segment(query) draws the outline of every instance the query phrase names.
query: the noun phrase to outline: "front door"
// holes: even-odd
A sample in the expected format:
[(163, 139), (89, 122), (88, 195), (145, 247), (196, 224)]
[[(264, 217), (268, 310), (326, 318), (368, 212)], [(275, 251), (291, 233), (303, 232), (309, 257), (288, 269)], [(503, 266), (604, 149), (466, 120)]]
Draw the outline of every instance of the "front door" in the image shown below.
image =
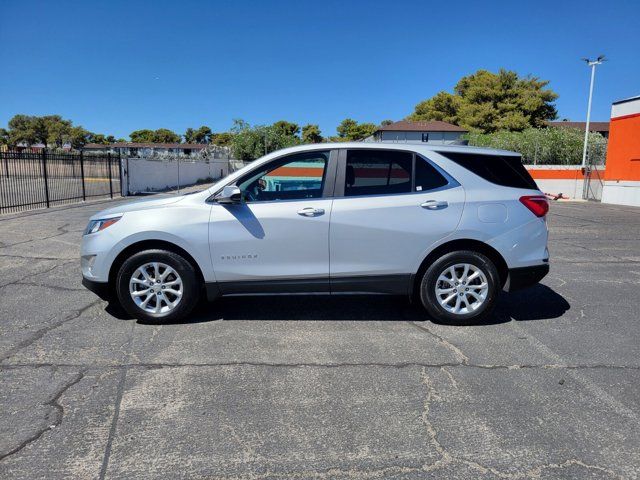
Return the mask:
[(419, 264), (433, 244), (454, 232), (461, 217), (464, 203), (464, 190), (458, 183), (431, 163), (417, 154), (400, 150), (363, 149), (342, 151), (338, 167), (339, 171), (331, 220), (330, 247), (331, 291), (357, 290), (404, 294), (408, 291), (410, 276), (416, 273)]
[(228, 205), (214, 204), (211, 216), (209, 241), (216, 279), (223, 293), (248, 293), (255, 291), (327, 291), (329, 271), (329, 222), (332, 205), (333, 175), (329, 175), (330, 167), (336, 160), (331, 158), (331, 151), (312, 151), (287, 156), (268, 163), (240, 178), (236, 184), (242, 192), (243, 203)]

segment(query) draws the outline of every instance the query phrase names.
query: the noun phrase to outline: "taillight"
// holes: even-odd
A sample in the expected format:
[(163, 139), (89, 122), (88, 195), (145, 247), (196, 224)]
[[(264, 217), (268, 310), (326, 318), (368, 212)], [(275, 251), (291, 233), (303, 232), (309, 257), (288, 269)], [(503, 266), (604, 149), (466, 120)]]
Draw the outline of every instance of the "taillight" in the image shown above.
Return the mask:
[(548, 213), (549, 209), (549, 204), (545, 196), (523, 196), (518, 200), (526, 207), (537, 217), (544, 217)]

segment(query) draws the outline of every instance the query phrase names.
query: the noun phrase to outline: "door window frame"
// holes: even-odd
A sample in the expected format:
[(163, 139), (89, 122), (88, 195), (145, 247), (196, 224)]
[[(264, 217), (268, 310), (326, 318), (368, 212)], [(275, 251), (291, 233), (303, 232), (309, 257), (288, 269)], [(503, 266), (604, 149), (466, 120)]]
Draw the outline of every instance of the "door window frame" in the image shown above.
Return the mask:
[(279, 163), (287, 158), (302, 154), (311, 154), (315, 152), (329, 152), (329, 158), (326, 165), (324, 173), (324, 183), (321, 196), (314, 198), (288, 199), (276, 200), (254, 201), (242, 201), (241, 204), (249, 205), (258, 204), (266, 204), (288, 202), (315, 201), (334, 197), (334, 193), (336, 186), (336, 173), (338, 166), (338, 155), (340, 148), (335, 148), (312, 149), (295, 152), (289, 152), (279, 156), (250, 170), (240, 177), (224, 185), (208, 198), (207, 202), (215, 203), (215, 197), (221, 193), (225, 186), (236, 186), (246, 178), (250, 176), (260, 169), (268, 169), (271, 165)]
[[(424, 156), (412, 150), (400, 149), (359, 148), (340, 149), (338, 153), (337, 169), (334, 194), (334, 198), (352, 198), (381, 197), (407, 195), (423, 194), (429, 192), (437, 192), (461, 186), (456, 180), (439, 166)], [(347, 155), (348, 151), (363, 151), (361, 150), (375, 151), (409, 153), (412, 155), (411, 188), (411, 192), (370, 194), (345, 196), (346, 177)], [(439, 173), (448, 182), (445, 185), (432, 189), (427, 190), (415, 191), (416, 171), (416, 161), (425, 161)]]

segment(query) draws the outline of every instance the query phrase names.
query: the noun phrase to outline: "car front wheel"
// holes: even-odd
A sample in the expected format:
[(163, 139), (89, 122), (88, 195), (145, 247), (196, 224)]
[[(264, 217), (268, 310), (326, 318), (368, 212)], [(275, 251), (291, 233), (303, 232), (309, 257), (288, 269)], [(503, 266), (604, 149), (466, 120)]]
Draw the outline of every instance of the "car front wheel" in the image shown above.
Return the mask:
[(490, 259), (480, 253), (472, 251), (458, 251), (445, 254), (428, 267), (423, 276), (420, 286), (420, 298), (425, 308), (433, 319), (442, 323), (464, 325), (480, 323), (491, 314), (496, 302), (500, 286), (499, 277), (496, 267)]
[(122, 265), (117, 276), (117, 294), (123, 308), (132, 316), (143, 321), (153, 323), (170, 322), (183, 320), (192, 310), (198, 301), (201, 289), (196, 272), (191, 263), (178, 254), (163, 250), (153, 250), (138, 252), (127, 259)]

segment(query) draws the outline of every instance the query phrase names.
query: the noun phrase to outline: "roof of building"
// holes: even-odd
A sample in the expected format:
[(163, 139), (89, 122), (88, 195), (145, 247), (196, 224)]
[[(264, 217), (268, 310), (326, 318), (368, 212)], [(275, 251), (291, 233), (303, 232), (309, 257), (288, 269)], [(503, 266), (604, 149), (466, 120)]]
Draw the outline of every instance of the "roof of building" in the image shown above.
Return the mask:
[(171, 143), (147, 143), (125, 142), (117, 142), (110, 144), (101, 144), (89, 143), (84, 146), (85, 149), (123, 148), (151, 148), (174, 149), (179, 149), (200, 150), (206, 148), (206, 144)]
[[(586, 122), (562, 121), (550, 121), (545, 124), (555, 127), (568, 128), (574, 128), (582, 130), (586, 129), (585, 128)], [(589, 130), (592, 132), (609, 132), (609, 121), (597, 121), (595, 122), (590, 122), (590, 126)]]
[(640, 95), (632, 97), (631, 97), (613, 102), (613, 105), (617, 105), (640, 100)]
[(391, 124), (379, 127), (377, 131), (405, 131), (428, 132), (467, 132), (468, 130), (458, 126), (442, 121), (411, 121), (403, 120)]

